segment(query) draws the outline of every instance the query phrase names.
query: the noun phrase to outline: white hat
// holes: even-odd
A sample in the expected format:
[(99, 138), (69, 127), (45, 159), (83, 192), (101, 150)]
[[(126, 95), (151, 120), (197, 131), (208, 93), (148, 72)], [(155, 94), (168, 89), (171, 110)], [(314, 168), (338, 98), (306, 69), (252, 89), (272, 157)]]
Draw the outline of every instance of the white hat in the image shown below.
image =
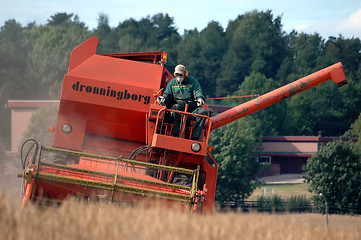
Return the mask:
[(179, 74), (185, 75), (186, 71), (186, 67), (185, 66), (180, 64), (181, 65), (177, 65), (175, 68), (175, 70), (174, 74), (178, 73)]

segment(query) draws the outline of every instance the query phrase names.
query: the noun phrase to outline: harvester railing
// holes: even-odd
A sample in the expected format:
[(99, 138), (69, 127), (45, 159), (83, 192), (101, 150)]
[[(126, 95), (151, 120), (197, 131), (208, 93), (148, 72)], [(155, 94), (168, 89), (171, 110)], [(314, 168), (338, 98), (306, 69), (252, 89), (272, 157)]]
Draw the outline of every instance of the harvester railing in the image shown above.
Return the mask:
[(128, 163), (132, 165), (137, 165), (147, 167), (154, 169), (159, 169), (169, 171), (174, 171), (176, 172), (190, 175), (193, 174), (194, 170), (187, 169), (183, 168), (175, 168), (171, 166), (161, 165), (134, 160), (118, 157), (114, 157), (101, 155), (82, 152), (69, 150), (65, 149), (50, 147), (41, 146), (41, 150), (40, 159), (43, 163), (45, 161), (41, 160), (42, 157), (42, 153), (46, 151), (51, 152), (55, 152), (64, 153), (76, 156), (83, 157), (87, 157), (97, 159), (108, 160), (113, 162), (117, 162), (119, 160), (125, 163)]
[(196, 117), (198, 116), (199, 117), (206, 118), (205, 130), (204, 134), (205, 138), (205, 142), (208, 142), (210, 134), (211, 128), (211, 119), (209, 116), (203, 115), (187, 112), (170, 109), (161, 109), (158, 113), (155, 129), (157, 129), (157, 134), (170, 134), (172, 131), (172, 127), (175, 127), (171, 124), (171, 113), (180, 114), (181, 116), (179, 135), (180, 138), (190, 138), (192, 135), (193, 127), (195, 126), (190, 126), (192, 127), (186, 125), (187, 121), (192, 120)]

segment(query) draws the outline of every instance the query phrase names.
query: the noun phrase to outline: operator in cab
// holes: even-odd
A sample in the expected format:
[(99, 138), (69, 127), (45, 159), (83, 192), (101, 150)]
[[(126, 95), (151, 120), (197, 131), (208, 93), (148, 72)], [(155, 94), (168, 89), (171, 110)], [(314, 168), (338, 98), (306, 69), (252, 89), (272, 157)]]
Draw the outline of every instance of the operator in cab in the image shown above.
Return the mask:
[[(205, 99), (200, 85), (197, 79), (188, 75), (188, 71), (184, 65), (176, 65), (174, 73), (175, 78), (168, 83), (163, 95), (157, 98), (158, 103), (162, 105), (166, 105), (166, 107), (171, 109), (180, 111), (184, 111), (186, 106), (186, 100), (188, 103), (188, 112), (203, 115), (208, 115), (208, 111), (201, 106), (205, 103)], [(206, 120), (207, 119), (199, 116), (195, 116), (196, 122), (193, 132), (192, 136), (192, 140), (199, 140)], [(171, 112), (171, 116), (175, 125), (172, 133), (174, 137), (178, 137), (180, 128), (181, 118), (180, 114)]]

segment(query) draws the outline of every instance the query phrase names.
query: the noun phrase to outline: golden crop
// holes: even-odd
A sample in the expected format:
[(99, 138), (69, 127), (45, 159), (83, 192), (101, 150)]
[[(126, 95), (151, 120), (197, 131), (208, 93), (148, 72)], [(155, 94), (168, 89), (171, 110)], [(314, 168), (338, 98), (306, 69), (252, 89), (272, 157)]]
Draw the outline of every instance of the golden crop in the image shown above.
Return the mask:
[(250, 239), (254, 240), (261, 239), (315, 239), (319, 240), (326, 239), (361, 239), (361, 216), (333, 215), (329, 216), (329, 225), (327, 229), (324, 215), (316, 214), (274, 214), (240, 213), (230, 212), (226, 213), (216, 212), (210, 215), (191, 214), (187, 211), (180, 211), (163, 207), (132, 207), (120, 206), (104, 203), (86, 203), (75, 200), (66, 201), (59, 207), (40, 208), (31, 204), (22, 209), (19, 201), (8, 198), (0, 193), (0, 239), (26, 240), (31, 239), (41, 240), (50, 239), (74, 239), (78, 240), (125, 239), (167, 239), (171, 240), (184, 239), (212, 239), (216, 240), (223, 239)]

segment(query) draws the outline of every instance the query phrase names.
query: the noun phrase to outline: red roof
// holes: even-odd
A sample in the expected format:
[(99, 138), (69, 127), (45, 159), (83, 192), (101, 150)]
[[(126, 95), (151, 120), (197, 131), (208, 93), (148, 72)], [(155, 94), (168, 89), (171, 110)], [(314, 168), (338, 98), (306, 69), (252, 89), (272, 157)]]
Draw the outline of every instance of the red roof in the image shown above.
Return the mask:
[(37, 108), (46, 105), (59, 105), (60, 101), (58, 100), (8, 100), (7, 107), (10, 108)]
[(263, 138), (263, 142), (328, 142), (337, 140), (350, 141), (356, 142), (358, 140), (354, 138), (329, 137), (324, 137), (320, 135), (318, 136), (264, 136)]

